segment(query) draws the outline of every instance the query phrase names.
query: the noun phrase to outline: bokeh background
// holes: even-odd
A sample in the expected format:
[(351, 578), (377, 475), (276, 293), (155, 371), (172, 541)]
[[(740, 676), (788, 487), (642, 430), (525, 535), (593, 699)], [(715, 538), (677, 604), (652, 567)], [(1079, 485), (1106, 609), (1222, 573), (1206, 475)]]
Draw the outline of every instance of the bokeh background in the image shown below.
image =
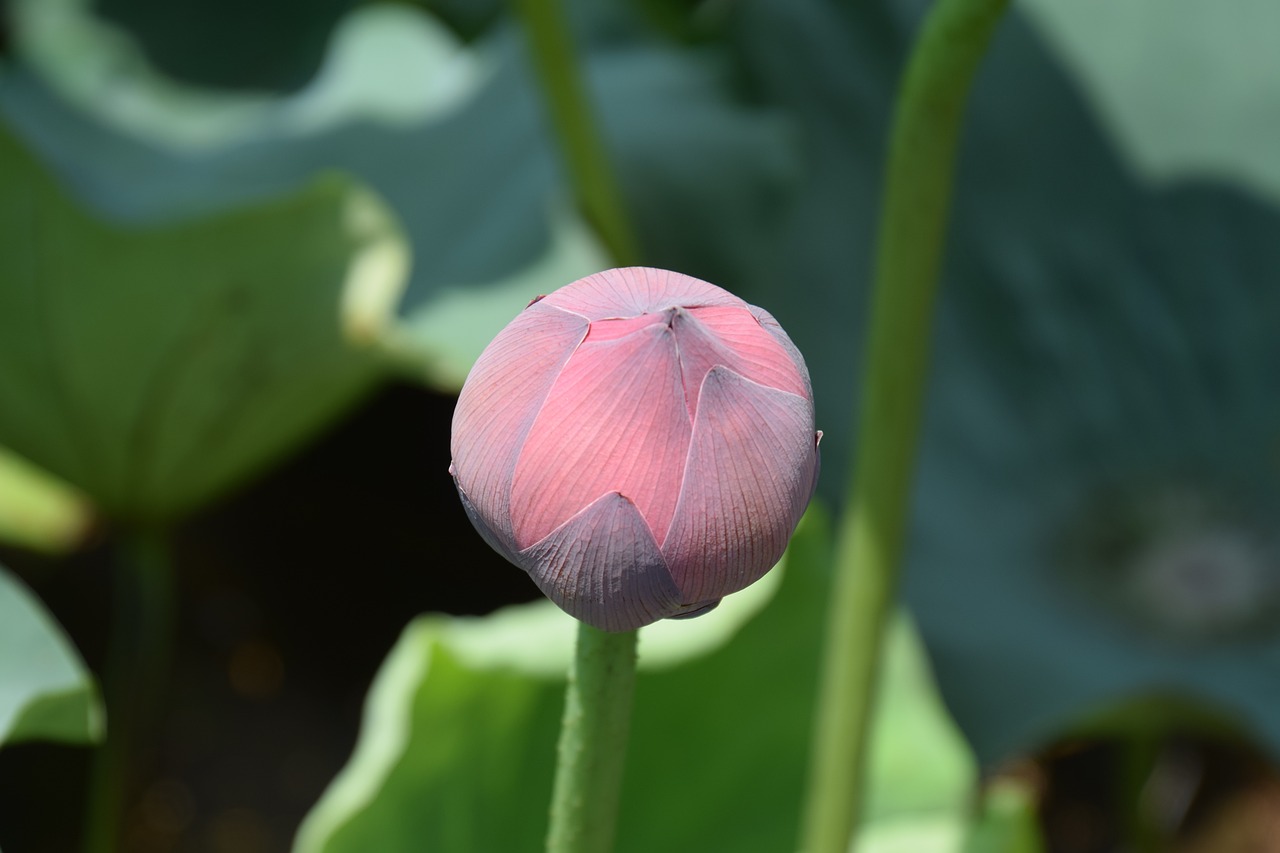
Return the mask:
[[(6, 852), (79, 850), (101, 763), (94, 690), (79, 661), (101, 681), (108, 721), (133, 733), (112, 765), (122, 821), (109, 835), (123, 851), (287, 851), (310, 813), (298, 850), (536, 850), (543, 795), (520, 787), (543, 772), (559, 687), (542, 662), (487, 657), (437, 614), (479, 615), (536, 597), (529, 580), (488, 551), (466, 522), (446, 471), (452, 398), (483, 345), (532, 297), (612, 263), (570, 191), (517, 15), (502, 2), (7, 0), (0, 23), (0, 553), (12, 591), (0, 603), (0, 667), (31, 660), (13, 627), (39, 610), (64, 630), (62, 683), (0, 712), (0, 845)], [(937, 809), (966, 812), (1000, 781), (1022, 787), (1049, 851), (1280, 850), (1280, 621), (1280, 53), (1280, 10), (1265, 1), (1023, 0), (1014, 3), (975, 86), (960, 154), (904, 595), (936, 680), (921, 679), (958, 727), (954, 745), (902, 762), (905, 796), (883, 800), (871, 815), (930, 827)], [(823, 442), (822, 508), (838, 507), (850, 458), (884, 146), (897, 77), (927, 3), (918, 0), (576, 0), (567, 4), (579, 58), (645, 263), (702, 277), (769, 309), (797, 341), (812, 370)], [(666, 789), (624, 810), (622, 848), (784, 850), (794, 836), (826, 567), (819, 521), (773, 603), (714, 655), (642, 678), (636, 751), (677, 738), (700, 770), (640, 761), (628, 790)], [(397, 706), (414, 721), (397, 765), (316, 819), (316, 800)], [(365, 697), (379, 670), (411, 685), (365, 710)]]

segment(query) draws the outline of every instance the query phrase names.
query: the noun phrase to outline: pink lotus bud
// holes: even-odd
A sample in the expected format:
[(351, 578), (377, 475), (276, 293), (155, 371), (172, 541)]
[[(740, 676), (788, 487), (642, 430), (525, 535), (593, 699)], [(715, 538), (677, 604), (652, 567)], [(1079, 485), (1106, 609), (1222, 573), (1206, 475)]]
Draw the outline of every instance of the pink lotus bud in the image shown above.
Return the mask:
[(756, 582), (778, 561), (812, 494), (819, 468), (810, 380), (802, 356), (773, 317), (717, 287), (682, 274), (647, 268), (624, 268), (588, 276), (528, 305), (483, 351), (463, 387), (453, 419), (451, 472), (472, 523), (491, 546), (529, 573), (541, 590), (569, 614), (606, 631), (631, 630), (663, 618), (692, 616), (713, 608), (722, 597)]

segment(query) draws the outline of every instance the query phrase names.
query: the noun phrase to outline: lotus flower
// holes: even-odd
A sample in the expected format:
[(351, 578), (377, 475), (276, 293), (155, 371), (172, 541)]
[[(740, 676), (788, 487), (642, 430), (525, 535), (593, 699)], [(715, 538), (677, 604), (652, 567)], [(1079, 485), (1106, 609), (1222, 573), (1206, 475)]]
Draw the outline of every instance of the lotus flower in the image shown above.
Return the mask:
[(819, 469), (811, 385), (802, 356), (772, 316), (713, 285), (675, 272), (627, 267), (591, 275), (531, 303), (485, 349), (465, 381), (453, 419), (451, 472), (472, 523), (491, 546), (529, 574), (544, 593), (572, 616), (605, 631), (628, 631), (664, 618), (698, 615), (763, 576), (779, 559), (812, 494)]

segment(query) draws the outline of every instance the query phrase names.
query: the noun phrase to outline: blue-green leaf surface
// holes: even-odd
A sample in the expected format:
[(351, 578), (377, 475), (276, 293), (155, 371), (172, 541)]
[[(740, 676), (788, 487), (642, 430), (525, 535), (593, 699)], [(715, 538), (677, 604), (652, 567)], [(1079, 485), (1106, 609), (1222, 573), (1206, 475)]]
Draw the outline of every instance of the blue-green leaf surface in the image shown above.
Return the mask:
[[(1160, 707), (1197, 707), (1186, 719), (1222, 716), (1279, 751), (1279, 657), (1276, 445), (1280, 435), (1280, 297), (1280, 216), (1261, 194), (1257, 170), (1233, 172), (1231, 183), (1150, 183), (1114, 146), (1127, 137), (1100, 117), (1015, 8), (1002, 26), (975, 84), (959, 158), (951, 225), (905, 592), (934, 658), (947, 702), (987, 765), (1055, 737), (1118, 704), (1154, 694)], [(794, 337), (812, 367), (824, 444), (825, 492), (840, 490), (851, 426), (882, 149), (895, 75), (923, 3), (764, 2), (742, 4), (733, 34), (763, 98), (795, 122), (806, 147), (807, 181), (784, 212), (770, 282), (754, 278), (746, 296), (770, 308)], [(1129, 65), (1151, 87), (1188, 74), (1186, 68), (1167, 74)], [(1258, 55), (1256, 39), (1234, 44), (1233, 68)], [(1279, 100), (1253, 104), (1254, 120), (1273, 123)], [(1158, 31), (1194, 28), (1194, 19), (1160, 21)], [(1207, 82), (1190, 98), (1193, 109), (1212, 88)], [(1161, 97), (1182, 104), (1176, 85)], [(1169, 50), (1166, 65), (1186, 59)]]
[(1280, 666), (1280, 550), (1274, 534), (1279, 498), (1275, 447), (1280, 434), (1280, 338), (1272, 332), (1280, 321), (1280, 211), (1228, 185), (1200, 183), (1154, 188), (1143, 183), (1111, 150), (1072, 89), (1020, 27), (1004, 31), (977, 86), (962, 164), (918, 491), (915, 539), (906, 590), (929, 644), (947, 700), (985, 763), (1053, 739), (1082, 718), (1141, 695), (1208, 705), (1280, 753), (1280, 683), (1266, 675)]
[(1223, 0), (1209, 5), (1195, 0), (1132, 0), (1120, 4), (1101, 0), (1026, 0), (1020, 5), (1054, 52), (1075, 75), (1086, 95), (1135, 167), (1155, 178), (1168, 181), (1189, 177), (1224, 179), (1280, 200), (1280, 111), (1280, 53), (1275, 50), (1275, 35), (1280, 27), (1280, 7), (1268, 0)]
[[(416, 330), (441, 326), (427, 312), (482, 318), (473, 328), (498, 330), (510, 317), (514, 282), (530, 289), (522, 302), (605, 265), (598, 248), (576, 253), (574, 264), (564, 264), (566, 243), (581, 243), (544, 113), (518, 32), (501, 25), (471, 47), (463, 47), (429, 17), (411, 8), (359, 10), (341, 24), (333, 51), (310, 86), (288, 97), (231, 96), (184, 88), (157, 77), (138, 57), (104, 36), (85, 38), (119, 73), (108, 90), (90, 62), (76, 75), (66, 28), (19, 28), (31, 60), (0, 78), (0, 113), (99, 213), (119, 221), (152, 223), (195, 212), (224, 210), (298, 187), (320, 170), (337, 168), (362, 178), (393, 206), (411, 243), (415, 263), (398, 312)], [(650, 38), (605, 39), (585, 57), (595, 99), (651, 263), (683, 256), (687, 273), (706, 272), (712, 259), (729, 262), (739, 276), (760, 266), (771, 243), (777, 203), (797, 176), (792, 140), (777, 116), (745, 106), (732, 97), (734, 80), (723, 52), (687, 53)], [(471, 341), (455, 350), (447, 336), (428, 340), (428, 361), (446, 365), (425, 375), (436, 384), (457, 388), (457, 363), (474, 355)]]

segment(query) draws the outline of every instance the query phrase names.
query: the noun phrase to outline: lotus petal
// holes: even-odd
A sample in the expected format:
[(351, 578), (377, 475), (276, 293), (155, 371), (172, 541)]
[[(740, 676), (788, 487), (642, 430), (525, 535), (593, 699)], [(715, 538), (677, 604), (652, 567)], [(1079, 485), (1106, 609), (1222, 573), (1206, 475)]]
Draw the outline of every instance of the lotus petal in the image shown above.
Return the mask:
[(778, 561), (809, 499), (817, 469), (817, 452), (811, 405), (802, 397), (755, 383), (724, 367), (715, 367), (708, 374), (702, 385), (680, 500), (663, 549), (673, 577), (686, 601), (715, 598), (742, 589), (764, 575)]
[(644, 267), (632, 267), (607, 271), (589, 276), (558, 290), (546, 298), (554, 305), (579, 314), (593, 321), (597, 320), (657, 313), (671, 307), (713, 305), (746, 306), (744, 302), (721, 288), (688, 276), (664, 270)]
[(543, 592), (569, 614), (600, 629), (610, 631), (628, 631), (681, 612), (680, 596), (652, 534), (635, 504), (616, 491), (605, 494), (538, 543), (519, 554), (520, 562)]
[(529, 547), (607, 491), (618, 491), (635, 504), (659, 541), (664, 537), (676, 505), (691, 429), (684, 402), (674, 336), (665, 323), (656, 321), (622, 338), (598, 342), (584, 341), (562, 371), (528, 435), (514, 473), (510, 502), (518, 547)]
[(588, 325), (582, 318), (539, 302), (526, 309), (491, 342), (473, 367), (459, 398), (452, 425), (452, 472), (467, 494), (469, 504), (484, 518), (488, 519), (490, 532), (505, 544), (504, 553), (517, 550), (510, 522), (510, 492), (513, 473), (524, 440), (552, 386), (573, 351), (586, 335)]

